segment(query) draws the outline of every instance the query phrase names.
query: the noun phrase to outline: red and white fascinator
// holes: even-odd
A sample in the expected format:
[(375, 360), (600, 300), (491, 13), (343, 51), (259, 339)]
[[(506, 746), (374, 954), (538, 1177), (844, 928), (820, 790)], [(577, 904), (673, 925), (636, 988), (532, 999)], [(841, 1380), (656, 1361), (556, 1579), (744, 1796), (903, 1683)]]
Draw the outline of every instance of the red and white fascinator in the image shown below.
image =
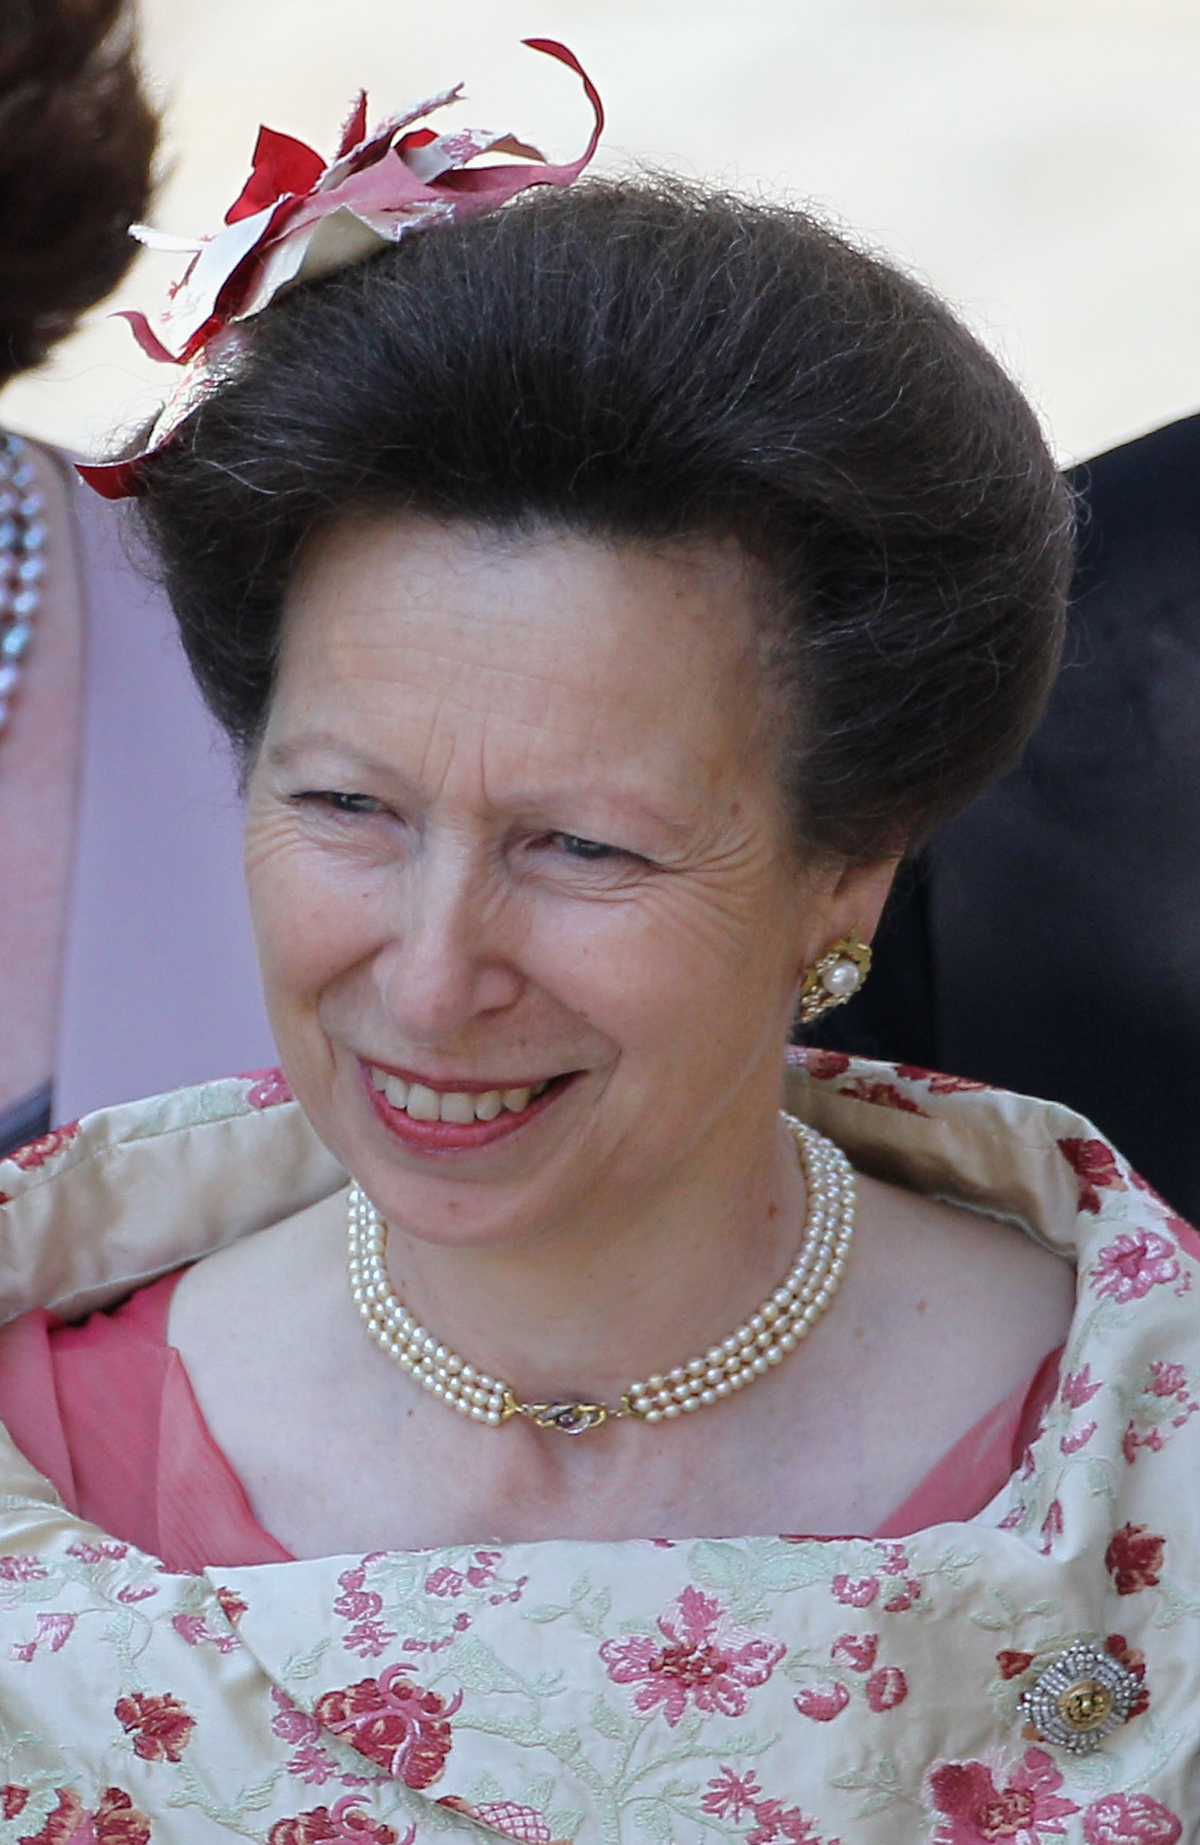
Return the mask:
[[(360, 261), (413, 232), (494, 210), (516, 194), (537, 185), (567, 186), (579, 176), (595, 152), (604, 121), (600, 96), (575, 56), (556, 40), (534, 38), (523, 43), (562, 62), (579, 76), (594, 113), (593, 130), (582, 156), (567, 165), (548, 164), (540, 152), (507, 133), (464, 129), (440, 135), (422, 123), (431, 113), (459, 99), (462, 84), (417, 103), (366, 132), (367, 93), (361, 92), (329, 165), (308, 145), (267, 127), (260, 128), (249, 179), (225, 216), (224, 229), (209, 237), (189, 241), (135, 225), (133, 235), (150, 248), (185, 253), (191, 258), (155, 325), (139, 312), (124, 313), (142, 349), (153, 359), (181, 368), (178, 380), (140, 453), (116, 462), (79, 465), (79, 474), (105, 498), (116, 499), (140, 493), (140, 462), (169, 442), (179, 425), (228, 374), (244, 342), (239, 325), (258, 314), (283, 291)], [(523, 158), (523, 164), (472, 166), (478, 156), (493, 151)]]

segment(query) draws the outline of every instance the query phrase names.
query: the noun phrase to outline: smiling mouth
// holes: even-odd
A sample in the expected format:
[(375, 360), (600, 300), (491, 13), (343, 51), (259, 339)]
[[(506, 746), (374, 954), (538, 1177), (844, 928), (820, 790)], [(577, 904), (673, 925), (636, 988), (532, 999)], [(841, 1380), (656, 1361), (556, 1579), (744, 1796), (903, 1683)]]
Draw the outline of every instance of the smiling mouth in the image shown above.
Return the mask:
[(532, 1084), (479, 1090), (435, 1089), (419, 1081), (410, 1081), (378, 1066), (367, 1064), (366, 1069), (372, 1088), (382, 1096), (391, 1109), (406, 1116), (410, 1122), (425, 1124), (443, 1123), (463, 1127), (501, 1122), (504, 1116), (523, 1116), (534, 1102), (553, 1087), (560, 1087), (569, 1079), (569, 1075), (545, 1079)]

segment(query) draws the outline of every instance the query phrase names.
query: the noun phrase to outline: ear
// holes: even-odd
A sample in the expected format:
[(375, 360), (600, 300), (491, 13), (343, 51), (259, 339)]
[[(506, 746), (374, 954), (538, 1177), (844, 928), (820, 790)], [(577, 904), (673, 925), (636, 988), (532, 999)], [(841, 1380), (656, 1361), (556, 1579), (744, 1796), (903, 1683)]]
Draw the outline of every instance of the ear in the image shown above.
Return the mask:
[(809, 873), (808, 899), (797, 949), (796, 979), (798, 988), (809, 967), (837, 941), (854, 931), (865, 944), (871, 942), (901, 859), (897, 856), (865, 864), (834, 864), (817, 873)]
[(861, 940), (869, 943), (873, 937), (899, 865), (901, 857), (897, 856), (866, 865), (846, 865), (839, 873), (830, 895), (828, 921), (830, 940), (837, 939), (855, 929)]

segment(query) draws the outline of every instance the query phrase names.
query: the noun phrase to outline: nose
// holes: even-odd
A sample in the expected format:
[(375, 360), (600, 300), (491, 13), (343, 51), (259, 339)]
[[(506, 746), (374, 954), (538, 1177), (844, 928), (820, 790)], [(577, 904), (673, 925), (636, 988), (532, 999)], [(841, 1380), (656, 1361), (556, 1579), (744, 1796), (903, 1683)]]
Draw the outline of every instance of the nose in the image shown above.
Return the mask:
[(428, 840), (404, 873), (393, 930), (376, 956), (375, 973), (384, 1007), (404, 1041), (415, 1047), (434, 1048), (451, 1044), (480, 1017), (512, 1007), (526, 984), (513, 958), (513, 943), (505, 941), (505, 903), (500, 881), (468, 846)]

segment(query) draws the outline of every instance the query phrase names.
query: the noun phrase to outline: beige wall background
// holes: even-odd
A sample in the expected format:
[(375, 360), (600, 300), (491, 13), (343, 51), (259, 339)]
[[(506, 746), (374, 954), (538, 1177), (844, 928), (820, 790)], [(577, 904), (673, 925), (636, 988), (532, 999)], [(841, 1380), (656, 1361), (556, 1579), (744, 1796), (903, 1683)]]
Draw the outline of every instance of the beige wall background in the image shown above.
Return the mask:
[[(610, 121), (598, 166), (609, 171), (643, 160), (749, 189), (813, 202), (920, 274), (954, 302), (1028, 387), (1064, 460), (1088, 454), (1200, 405), (1200, 2), (1171, 0), (448, 0), (418, 7), (410, 0), (143, 0), (144, 63), (168, 125), (154, 223), (181, 234), (214, 229), (243, 180), (260, 120), (329, 151), (352, 94), (366, 84), (375, 114), (463, 77), (468, 85), (460, 122), (517, 130), (560, 159), (576, 153), (588, 129), (588, 109), (571, 74), (519, 46), (524, 35), (558, 36), (574, 48), (603, 92)], [(7, 423), (89, 453), (151, 411), (164, 390), (163, 370), (141, 359), (124, 327), (99, 313), (42, 372), (11, 387), (2, 408)], [(144, 256), (111, 305), (155, 306), (179, 259)]]

